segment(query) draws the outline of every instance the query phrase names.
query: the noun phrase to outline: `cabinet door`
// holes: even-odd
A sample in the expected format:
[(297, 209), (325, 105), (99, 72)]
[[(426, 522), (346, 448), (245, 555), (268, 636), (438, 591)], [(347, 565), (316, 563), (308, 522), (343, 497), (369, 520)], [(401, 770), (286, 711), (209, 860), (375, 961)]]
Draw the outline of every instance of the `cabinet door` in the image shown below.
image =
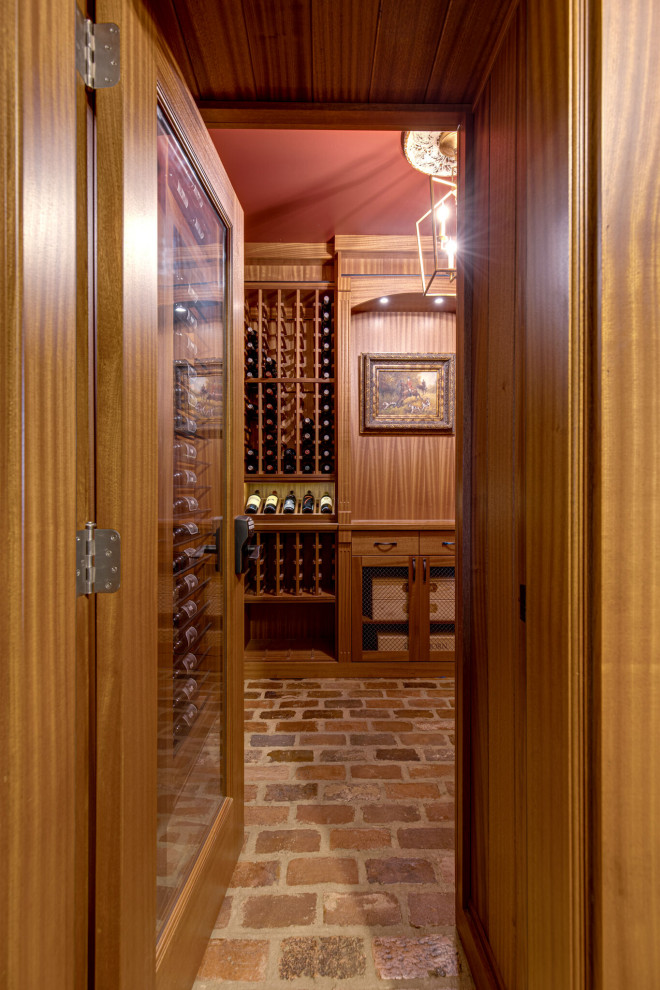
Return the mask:
[(378, 557), (357, 557), (353, 557), (353, 657), (359, 661), (407, 661), (414, 657), (415, 642), (418, 625), (416, 620), (418, 604), (416, 592), (418, 564), (416, 557), (404, 556), (394, 557), (384, 560)]
[(434, 661), (455, 660), (455, 559), (445, 556), (421, 556), (420, 561), (421, 566), (420, 627), (421, 642), (419, 658)]

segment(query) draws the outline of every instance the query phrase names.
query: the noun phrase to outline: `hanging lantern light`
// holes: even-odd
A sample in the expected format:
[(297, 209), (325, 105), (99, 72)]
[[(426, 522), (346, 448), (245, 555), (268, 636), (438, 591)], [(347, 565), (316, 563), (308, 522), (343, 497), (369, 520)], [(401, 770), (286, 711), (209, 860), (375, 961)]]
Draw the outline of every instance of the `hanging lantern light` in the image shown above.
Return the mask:
[[(402, 146), (404, 155), (411, 166), (429, 177), (430, 208), (416, 223), (421, 278), (424, 295), (439, 295), (446, 291), (446, 280), (454, 281), (456, 277), (456, 262), (457, 246), (455, 237), (457, 200), (457, 132), (413, 132), (402, 133)], [(424, 237), (430, 236), (433, 252), (432, 269), (427, 275), (424, 257)], [(444, 285), (439, 284), (440, 279), (444, 279)]]

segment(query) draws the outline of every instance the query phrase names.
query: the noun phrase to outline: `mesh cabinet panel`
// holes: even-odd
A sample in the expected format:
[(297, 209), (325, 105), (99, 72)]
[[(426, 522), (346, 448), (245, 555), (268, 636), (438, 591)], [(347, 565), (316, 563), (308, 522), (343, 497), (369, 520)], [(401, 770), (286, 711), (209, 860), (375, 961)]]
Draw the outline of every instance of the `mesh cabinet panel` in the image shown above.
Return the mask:
[(408, 566), (367, 566), (362, 568), (362, 612), (363, 620), (362, 637), (363, 650), (375, 652), (407, 651), (408, 647), (409, 628), (408, 623), (409, 599)]

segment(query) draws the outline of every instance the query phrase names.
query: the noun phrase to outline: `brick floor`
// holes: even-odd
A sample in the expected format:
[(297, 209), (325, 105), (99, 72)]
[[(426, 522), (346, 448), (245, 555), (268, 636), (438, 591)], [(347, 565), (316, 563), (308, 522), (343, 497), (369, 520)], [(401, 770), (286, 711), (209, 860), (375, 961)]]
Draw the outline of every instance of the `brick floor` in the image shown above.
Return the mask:
[(250, 680), (246, 682), (246, 841), (193, 990), (474, 990), (454, 925), (454, 681), (449, 679), (387, 679)]

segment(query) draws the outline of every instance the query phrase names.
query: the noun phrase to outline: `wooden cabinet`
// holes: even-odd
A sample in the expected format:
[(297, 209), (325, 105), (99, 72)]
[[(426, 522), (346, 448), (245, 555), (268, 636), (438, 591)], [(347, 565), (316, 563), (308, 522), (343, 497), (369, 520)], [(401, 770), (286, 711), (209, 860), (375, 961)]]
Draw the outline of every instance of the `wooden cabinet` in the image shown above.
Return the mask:
[[(385, 547), (420, 547), (450, 543), (445, 537), (454, 533), (428, 534), (390, 532), (386, 533), (356, 533), (353, 540), (352, 587), (352, 644), (353, 660), (357, 662), (376, 661), (453, 661), (455, 657), (455, 561), (452, 554), (398, 553), (393, 557)], [(384, 548), (376, 556), (369, 544)]]

